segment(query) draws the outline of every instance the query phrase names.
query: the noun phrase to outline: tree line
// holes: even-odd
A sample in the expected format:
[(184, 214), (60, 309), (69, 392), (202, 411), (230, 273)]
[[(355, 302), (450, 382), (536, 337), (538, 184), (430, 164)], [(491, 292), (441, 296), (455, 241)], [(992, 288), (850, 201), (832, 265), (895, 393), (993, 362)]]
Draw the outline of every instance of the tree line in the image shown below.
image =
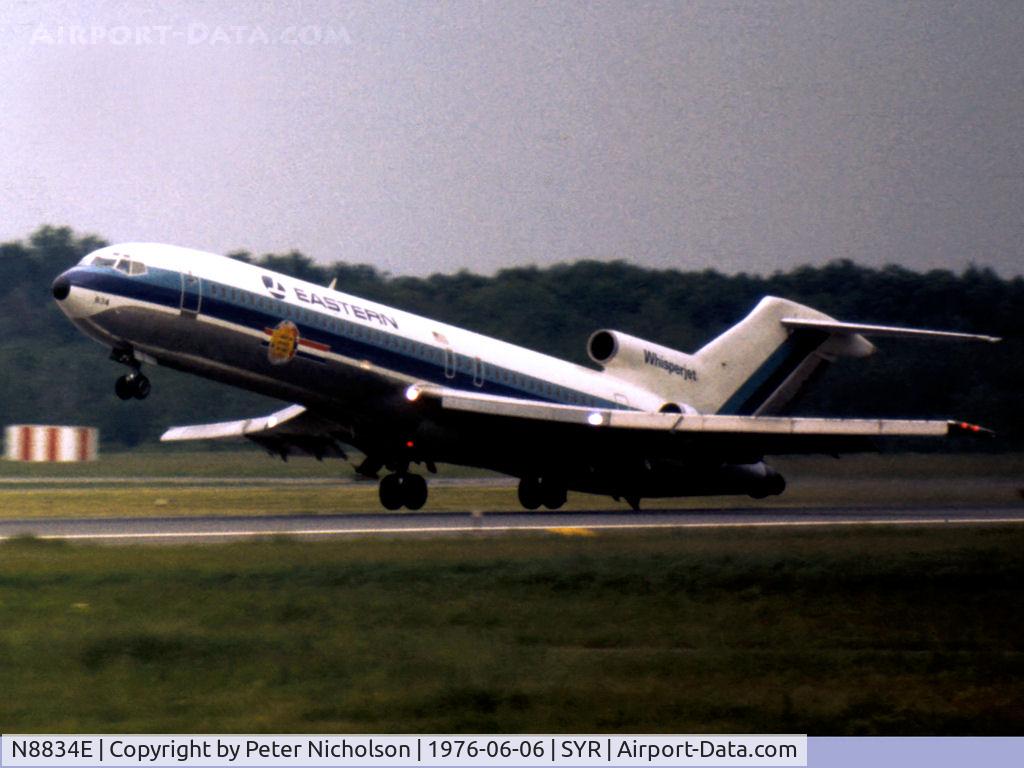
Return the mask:
[[(958, 274), (944, 269), (918, 273), (898, 266), (869, 268), (844, 260), (817, 267), (803, 266), (766, 276), (677, 269), (655, 270), (620, 261), (585, 261), (542, 268), (532, 266), (504, 269), (489, 277), (464, 271), (425, 277), (391, 276), (365, 264), (319, 264), (298, 251), (259, 256), (240, 250), (227, 255), (321, 285), (337, 278), (337, 289), (584, 364), (586, 339), (597, 328), (613, 328), (690, 353), (743, 317), (763, 295), (774, 294), (805, 303), (843, 320), (977, 332), (1004, 337), (1002, 344), (990, 345), (879, 339), (879, 353), (866, 360), (839, 360), (795, 406), (794, 412), (808, 415), (914, 417), (953, 417), (985, 424), (1000, 433), (988, 448), (1024, 448), (1024, 338), (1024, 278), (1005, 279), (985, 267), (971, 267)], [(105, 449), (152, 445), (163, 429), (174, 424), (252, 416), (278, 408), (278, 402), (168, 370), (148, 370), (154, 393), (145, 401), (120, 402), (113, 393), (113, 381), (122, 371), (100, 346), (82, 336), (60, 312), (48, 291), (54, 276), (106, 242), (97, 236), (76, 234), (68, 227), (42, 226), (23, 241), (0, 243), (0, 316), (5, 331), (0, 338), (0, 413), (3, 423), (58, 423), (98, 425)]]

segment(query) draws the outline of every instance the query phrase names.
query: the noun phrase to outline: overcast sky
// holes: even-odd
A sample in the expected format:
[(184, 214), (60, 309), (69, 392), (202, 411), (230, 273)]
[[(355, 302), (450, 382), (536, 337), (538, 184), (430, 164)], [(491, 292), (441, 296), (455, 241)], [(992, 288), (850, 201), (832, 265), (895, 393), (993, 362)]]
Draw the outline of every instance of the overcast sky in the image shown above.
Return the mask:
[(1008, 276), (1024, 270), (1024, 2), (527, 3), (123, 2), (46, 3), (9, 0), (0, 5), (0, 241), (23, 238), (42, 223), (64, 224), (111, 239), (169, 242), (219, 252), (300, 250), (317, 259), (370, 263), (398, 275), (596, 259), (622, 259), (651, 266), (765, 273), (844, 257), (869, 265), (896, 263), (917, 269), (987, 265)]

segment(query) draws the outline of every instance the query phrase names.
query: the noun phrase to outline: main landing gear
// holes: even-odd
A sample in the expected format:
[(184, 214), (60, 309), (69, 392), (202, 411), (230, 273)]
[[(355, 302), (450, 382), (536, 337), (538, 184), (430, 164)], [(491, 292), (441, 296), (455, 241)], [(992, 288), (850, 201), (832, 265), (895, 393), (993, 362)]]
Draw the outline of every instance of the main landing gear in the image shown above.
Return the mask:
[(551, 510), (560, 509), (567, 501), (567, 490), (566, 485), (553, 478), (536, 476), (526, 476), (521, 479), (518, 486), (518, 498), (523, 507), (529, 510), (536, 510), (542, 505)]
[(418, 510), (422, 508), (427, 500), (428, 492), (427, 482), (422, 476), (403, 472), (398, 472), (387, 475), (381, 479), (379, 486), (379, 497), (382, 505), (389, 510), (398, 510), (404, 506), (410, 510)]

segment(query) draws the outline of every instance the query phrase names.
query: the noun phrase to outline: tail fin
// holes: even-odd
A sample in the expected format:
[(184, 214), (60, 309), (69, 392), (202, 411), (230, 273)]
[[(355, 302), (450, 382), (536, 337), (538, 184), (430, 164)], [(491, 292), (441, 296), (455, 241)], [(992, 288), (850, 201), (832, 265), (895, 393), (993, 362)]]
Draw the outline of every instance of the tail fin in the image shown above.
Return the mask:
[(664, 406), (689, 407), (703, 414), (762, 416), (779, 414), (814, 374), (839, 357), (866, 357), (876, 350), (865, 336), (996, 342), (1000, 339), (977, 334), (841, 322), (817, 310), (789, 300), (769, 296), (762, 299), (748, 316), (691, 356), (618, 331), (602, 330), (592, 334), (587, 347), (589, 356), (609, 375), (646, 390), (654, 399), (660, 398)]
[[(856, 333), (839, 333), (834, 330), (836, 321), (823, 313), (792, 301), (770, 296), (763, 298), (747, 317), (698, 351), (694, 356), (701, 376), (701, 402), (692, 404), (701, 412), (735, 415), (768, 415), (778, 413), (821, 366), (841, 356), (860, 357), (870, 355), (875, 349), (864, 337)], [(786, 324), (786, 320), (815, 322)]]

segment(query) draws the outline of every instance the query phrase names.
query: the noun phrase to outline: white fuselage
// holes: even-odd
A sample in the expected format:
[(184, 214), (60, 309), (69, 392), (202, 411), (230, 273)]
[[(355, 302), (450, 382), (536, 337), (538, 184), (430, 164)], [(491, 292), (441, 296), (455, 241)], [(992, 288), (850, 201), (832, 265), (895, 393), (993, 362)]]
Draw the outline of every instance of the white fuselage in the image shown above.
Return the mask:
[[(657, 410), (664, 400), (648, 390), (597, 371), (459, 328), (214, 254), (169, 245), (130, 243), (110, 246), (92, 253), (68, 273), (74, 288), (60, 306), (85, 332), (108, 346), (129, 345), (140, 358), (232, 380), (269, 395), (290, 396), (305, 392), (319, 401), (332, 401), (346, 394), (337, 390), (347, 368), (363, 380), (368, 373), (396, 386), (424, 382), (506, 396), (574, 405)], [(290, 322), (297, 332), (294, 357), (273, 361), (268, 355), (275, 328)], [(323, 376), (311, 376), (303, 362), (321, 363)]]

